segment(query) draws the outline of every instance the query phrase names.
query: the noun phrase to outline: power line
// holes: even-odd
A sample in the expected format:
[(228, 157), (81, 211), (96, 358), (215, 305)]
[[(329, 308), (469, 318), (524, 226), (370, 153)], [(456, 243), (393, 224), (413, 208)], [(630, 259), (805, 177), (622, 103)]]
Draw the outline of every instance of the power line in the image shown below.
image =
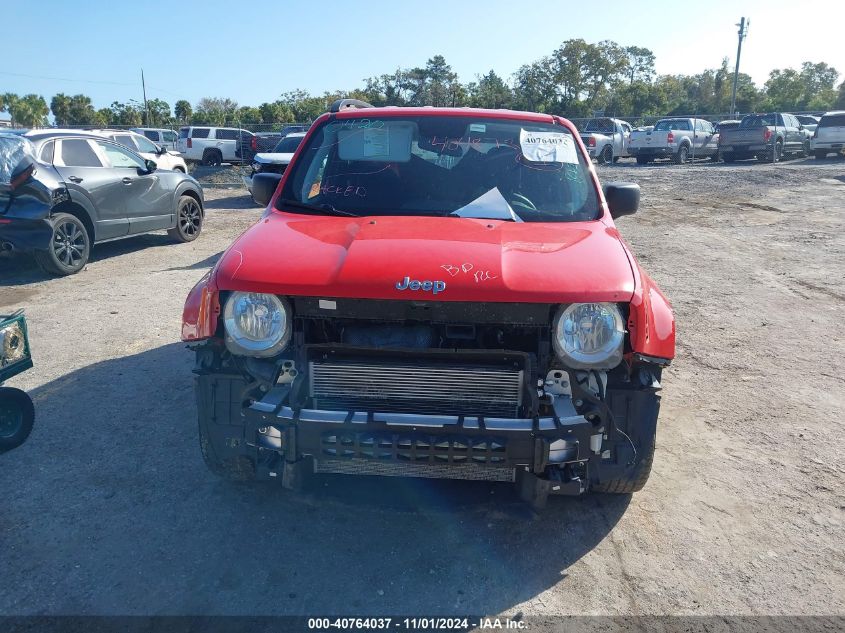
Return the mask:
[[(121, 82), (101, 80), (88, 80), (49, 76), (37, 75), (0, 71), (0, 75), (14, 76), (23, 78), (70, 82), (75, 83), (125, 86), (136, 87), (136, 84), (128, 82)], [(162, 93), (168, 94), (181, 99), (184, 96), (162, 89), (151, 86), (151, 90)]]

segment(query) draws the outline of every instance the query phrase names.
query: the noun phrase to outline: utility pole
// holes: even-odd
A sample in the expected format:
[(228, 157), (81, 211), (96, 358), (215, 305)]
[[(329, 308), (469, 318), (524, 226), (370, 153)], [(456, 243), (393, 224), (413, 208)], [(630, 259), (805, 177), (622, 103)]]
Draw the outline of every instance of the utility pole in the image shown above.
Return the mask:
[(735, 70), (733, 82), (731, 101), (731, 118), (733, 118), (735, 114), (736, 95), (737, 89), (742, 43), (744, 39), (747, 35), (750, 24), (750, 19), (746, 20), (743, 16), (740, 23), (735, 25), (739, 27), (738, 36), (738, 46)]
[(141, 69), (142, 87), (145, 113), (146, 117), (146, 125), (150, 126), (152, 124), (150, 120), (149, 112), (146, 95), (145, 86), (144, 74), (143, 69)]

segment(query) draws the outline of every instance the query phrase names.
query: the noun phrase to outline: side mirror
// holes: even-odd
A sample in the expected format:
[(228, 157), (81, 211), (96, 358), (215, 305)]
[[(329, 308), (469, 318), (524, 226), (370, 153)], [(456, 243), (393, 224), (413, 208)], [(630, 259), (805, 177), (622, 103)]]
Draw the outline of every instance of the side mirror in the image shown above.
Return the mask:
[(166, 153), (167, 151), (167, 149), (162, 145), (163, 146), (159, 146), (157, 152), (158, 155), (162, 155)]
[(620, 182), (605, 184), (604, 191), (605, 196), (611, 215), (614, 219), (622, 216), (634, 214), (638, 209), (640, 198), (640, 186), (634, 183)]
[(147, 159), (145, 161), (146, 173), (151, 173), (157, 170), (157, 163), (153, 160)]
[(269, 203), (275, 192), (282, 178), (282, 174), (268, 173), (260, 173), (254, 175), (252, 179), (252, 196), (256, 203), (265, 207)]

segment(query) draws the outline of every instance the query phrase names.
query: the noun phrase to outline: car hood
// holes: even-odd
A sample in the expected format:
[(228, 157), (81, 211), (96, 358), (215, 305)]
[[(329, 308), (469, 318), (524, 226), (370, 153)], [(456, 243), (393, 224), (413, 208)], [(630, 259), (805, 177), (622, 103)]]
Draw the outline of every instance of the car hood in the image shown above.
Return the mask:
[(294, 154), (292, 153), (258, 153), (253, 157), (256, 162), (268, 164), (289, 164)]
[(485, 219), (445, 217), (374, 217), (350, 218), (270, 213), (245, 232), (226, 252), (216, 268), (216, 283), (221, 290), (238, 290), (288, 295), (410, 300), (521, 302), (629, 301), (635, 288), (631, 265), (616, 229), (600, 221), (569, 223), (519, 223)]

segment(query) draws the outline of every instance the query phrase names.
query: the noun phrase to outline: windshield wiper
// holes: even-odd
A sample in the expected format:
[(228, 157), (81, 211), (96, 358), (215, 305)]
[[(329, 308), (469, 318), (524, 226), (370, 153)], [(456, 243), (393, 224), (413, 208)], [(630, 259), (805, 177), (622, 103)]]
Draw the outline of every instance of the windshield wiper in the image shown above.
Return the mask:
[(362, 217), (358, 214), (343, 210), (338, 209), (327, 203), (316, 205), (309, 204), (287, 199), (280, 199), (278, 202), (282, 205), (296, 208), (315, 212), (326, 215), (331, 215), (349, 217)]

